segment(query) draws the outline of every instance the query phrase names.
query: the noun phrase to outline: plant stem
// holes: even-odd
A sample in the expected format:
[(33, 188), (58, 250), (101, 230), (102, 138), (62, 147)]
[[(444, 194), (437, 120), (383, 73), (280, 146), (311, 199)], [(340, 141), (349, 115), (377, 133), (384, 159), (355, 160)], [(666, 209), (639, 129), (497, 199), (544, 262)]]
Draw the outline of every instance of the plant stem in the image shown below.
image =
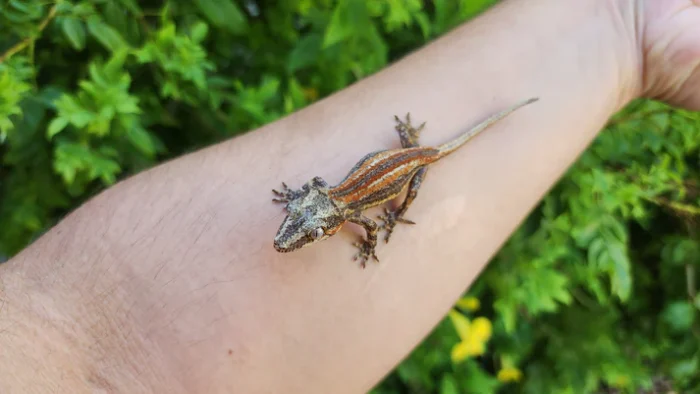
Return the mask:
[(46, 27), (51, 20), (55, 17), (57, 9), (57, 2), (51, 8), (49, 12), (45, 18), (41, 22), (38, 27), (38, 31), (35, 36), (27, 37), (16, 44), (0, 56), (0, 63), (1, 63), (9, 59), (10, 57), (19, 52), (34, 42), (38, 36)]
[(647, 199), (657, 204), (663, 206), (670, 208), (678, 212), (691, 216), (700, 215), (700, 208), (690, 205), (672, 201), (662, 198), (655, 198)]

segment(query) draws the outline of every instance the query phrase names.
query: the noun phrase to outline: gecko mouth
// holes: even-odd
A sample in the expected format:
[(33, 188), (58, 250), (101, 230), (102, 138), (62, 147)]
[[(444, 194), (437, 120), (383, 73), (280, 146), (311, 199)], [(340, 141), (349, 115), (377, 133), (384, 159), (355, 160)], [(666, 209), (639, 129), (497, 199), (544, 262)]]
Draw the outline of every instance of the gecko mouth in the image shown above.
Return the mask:
[(293, 249), (283, 247), (279, 244), (277, 240), (276, 239), (273, 243), (274, 248), (277, 252), (284, 253), (289, 252)]
[(294, 251), (301, 248), (304, 245), (299, 242), (289, 245), (281, 245), (280, 241), (278, 240), (274, 240), (273, 244), (274, 248), (277, 252), (284, 253), (286, 253)]

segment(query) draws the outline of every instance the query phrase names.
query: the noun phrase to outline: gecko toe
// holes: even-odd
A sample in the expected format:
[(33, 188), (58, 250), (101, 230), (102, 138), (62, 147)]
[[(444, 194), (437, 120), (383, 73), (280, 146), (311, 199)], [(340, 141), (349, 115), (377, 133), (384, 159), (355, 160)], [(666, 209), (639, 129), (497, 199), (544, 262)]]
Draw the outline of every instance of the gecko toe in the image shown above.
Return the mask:
[(408, 219), (402, 218), (400, 217), (396, 219), (396, 221), (401, 223), (408, 224), (416, 224), (415, 222)]
[(353, 261), (360, 260), (360, 264), (362, 268), (365, 268), (367, 260), (373, 259), (378, 262), (380, 262), (376, 254), (374, 246), (369, 242), (365, 241), (363, 242), (355, 242), (352, 244), (360, 250), (353, 256)]
[(385, 243), (388, 243), (391, 236), (395, 228), (398, 223), (402, 223), (412, 225), (416, 224), (414, 221), (404, 218), (401, 214), (396, 211), (390, 211), (385, 208), (385, 215), (378, 215), (379, 219), (380, 219), (384, 222), (379, 225), (379, 229), (382, 229), (386, 231), (386, 234), (384, 238)]

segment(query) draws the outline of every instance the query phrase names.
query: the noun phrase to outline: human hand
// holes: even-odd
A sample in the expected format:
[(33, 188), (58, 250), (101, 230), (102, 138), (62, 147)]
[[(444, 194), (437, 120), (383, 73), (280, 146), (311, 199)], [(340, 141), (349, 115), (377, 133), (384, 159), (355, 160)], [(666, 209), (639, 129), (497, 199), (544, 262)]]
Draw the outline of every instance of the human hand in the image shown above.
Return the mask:
[(642, 96), (662, 100), (672, 105), (694, 110), (700, 110), (700, 0), (639, 0), (637, 12), (637, 29), (643, 63), (642, 84)]

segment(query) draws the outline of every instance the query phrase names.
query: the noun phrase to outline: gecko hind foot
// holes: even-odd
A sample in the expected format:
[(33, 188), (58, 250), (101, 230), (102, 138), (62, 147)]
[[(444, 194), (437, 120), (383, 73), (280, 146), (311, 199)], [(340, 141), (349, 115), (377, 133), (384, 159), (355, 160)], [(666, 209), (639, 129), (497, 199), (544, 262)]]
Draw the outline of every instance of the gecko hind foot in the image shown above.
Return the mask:
[(360, 264), (362, 268), (366, 268), (366, 263), (369, 259), (373, 259), (379, 263), (379, 260), (375, 252), (375, 245), (372, 245), (370, 242), (364, 241), (362, 242), (356, 242), (352, 244), (360, 250), (353, 256), (353, 261), (360, 259)]
[(384, 208), (385, 215), (378, 215), (378, 218), (385, 222), (378, 227), (386, 230), (386, 234), (384, 238), (386, 244), (389, 240), (397, 223), (412, 224), (417, 224), (410, 220), (403, 218), (401, 214), (396, 211), (390, 211), (386, 208)]
[(407, 113), (405, 119), (407, 120), (403, 121), (397, 116), (394, 116), (395, 120), (397, 124), (395, 128), (399, 134), (401, 140), (404, 147), (414, 147), (419, 146), (418, 140), (419, 140), (420, 133), (424, 128), (426, 123), (424, 122), (416, 128), (412, 125), (410, 117), (410, 113)]

